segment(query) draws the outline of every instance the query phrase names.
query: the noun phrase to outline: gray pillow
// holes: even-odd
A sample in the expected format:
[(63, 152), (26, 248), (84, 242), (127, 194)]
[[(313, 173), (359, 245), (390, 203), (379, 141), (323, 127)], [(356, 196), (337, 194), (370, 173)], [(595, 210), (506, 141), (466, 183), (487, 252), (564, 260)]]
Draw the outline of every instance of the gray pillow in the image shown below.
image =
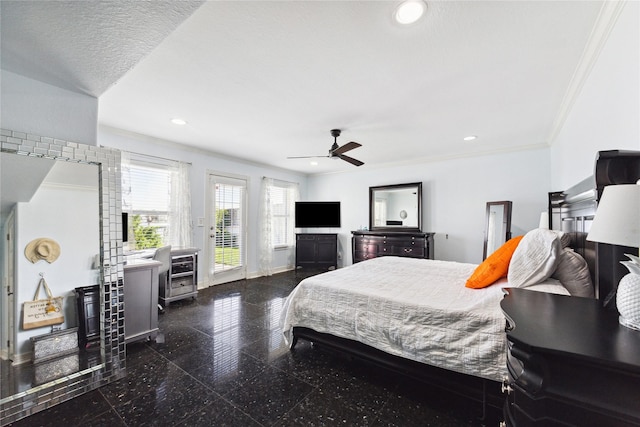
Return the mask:
[(560, 281), (572, 296), (594, 298), (594, 288), (592, 283), (588, 266), (583, 257), (569, 248), (565, 248), (560, 255), (558, 265), (551, 277)]
[(562, 248), (566, 248), (570, 246), (571, 242), (571, 234), (560, 231), (555, 231), (555, 232), (558, 236), (560, 240)]

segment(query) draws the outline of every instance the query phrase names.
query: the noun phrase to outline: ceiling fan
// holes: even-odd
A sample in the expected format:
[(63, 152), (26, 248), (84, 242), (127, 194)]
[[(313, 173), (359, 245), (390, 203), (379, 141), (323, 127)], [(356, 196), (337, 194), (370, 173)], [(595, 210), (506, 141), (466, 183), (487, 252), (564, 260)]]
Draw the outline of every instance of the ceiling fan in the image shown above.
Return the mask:
[(316, 158), (323, 157), (334, 158), (339, 158), (352, 164), (356, 166), (360, 166), (364, 164), (363, 162), (343, 154), (348, 151), (352, 150), (361, 146), (361, 144), (352, 141), (347, 143), (342, 146), (338, 146), (337, 142), (337, 138), (341, 133), (341, 129), (331, 129), (331, 134), (334, 138), (334, 142), (329, 151), (329, 154), (325, 156), (307, 156), (287, 157), (288, 159), (305, 158)]

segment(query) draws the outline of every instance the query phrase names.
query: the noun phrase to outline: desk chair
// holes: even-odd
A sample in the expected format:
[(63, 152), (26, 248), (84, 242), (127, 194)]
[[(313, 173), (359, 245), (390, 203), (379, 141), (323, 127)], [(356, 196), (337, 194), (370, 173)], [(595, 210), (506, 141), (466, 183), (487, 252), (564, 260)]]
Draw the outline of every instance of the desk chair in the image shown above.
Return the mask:
[[(172, 246), (168, 245), (163, 247), (157, 248), (154, 254), (153, 259), (162, 263), (162, 264), (159, 268), (159, 287), (166, 288), (169, 272), (171, 264), (171, 247)], [(164, 313), (164, 307), (158, 302), (158, 309), (160, 313)]]

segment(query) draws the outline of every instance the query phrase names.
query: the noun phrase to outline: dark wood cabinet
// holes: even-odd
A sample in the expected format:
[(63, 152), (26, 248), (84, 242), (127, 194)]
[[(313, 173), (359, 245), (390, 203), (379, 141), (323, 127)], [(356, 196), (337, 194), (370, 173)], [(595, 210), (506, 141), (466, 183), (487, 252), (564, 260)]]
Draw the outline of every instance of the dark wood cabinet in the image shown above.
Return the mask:
[(100, 336), (100, 289), (99, 285), (94, 285), (90, 286), (75, 288), (78, 317), (79, 322), (78, 337), (79, 344), (81, 348), (90, 346), (94, 344), (99, 344)]
[(640, 426), (640, 332), (618, 325), (618, 312), (602, 307), (599, 300), (550, 294), (522, 289), (507, 289), (501, 307), (507, 319), (508, 358), (507, 362), (508, 374), (503, 388), (507, 394), (504, 410), (506, 425), (520, 427), (525, 426)]
[(300, 233), (296, 235), (296, 267), (306, 268), (327, 269), (332, 269), (337, 268), (337, 234), (317, 233)]
[(435, 233), (415, 232), (397, 232), (359, 231), (352, 231), (352, 258), (354, 263), (381, 256), (398, 256), (420, 258), (433, 259), (433, 252), (434, 248), (433, 237)]

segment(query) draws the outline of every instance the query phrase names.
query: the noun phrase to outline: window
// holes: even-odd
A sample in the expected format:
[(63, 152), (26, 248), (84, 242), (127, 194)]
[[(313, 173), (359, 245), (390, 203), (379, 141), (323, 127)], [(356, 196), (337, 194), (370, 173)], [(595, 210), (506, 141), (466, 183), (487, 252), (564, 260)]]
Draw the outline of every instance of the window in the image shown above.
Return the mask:
[(268, 276), (273, 273), (273, 261), (274, 249), (289, 249), (288, 265), (294, 265), (294, 254), (292, 249), (295, 243), (294, 229), (295, 217), (295, 201), (299, 199), (299, 188), (298, 184), (263, 177), (261, 191), (259, 213), (259, 225), (260, 229), (259, 238), (259, 270), (262, 275)]
[(187, 164), (138, 154), (122, 152), (122, 210), (129, 215), (129, 234), (128, 250), (137, 250), (161, 247), (167, 245), (186, 247), (191, 246), (191, 219), (190, 196)]
[(289, 188), (274, 184), (271, 190), (272, 230), (272, 244), (275, 248), (289, 245), (293, 242), (294, 220), (294, 213), (292, 207), (295, 203), (291, 199), (293, 195)]

